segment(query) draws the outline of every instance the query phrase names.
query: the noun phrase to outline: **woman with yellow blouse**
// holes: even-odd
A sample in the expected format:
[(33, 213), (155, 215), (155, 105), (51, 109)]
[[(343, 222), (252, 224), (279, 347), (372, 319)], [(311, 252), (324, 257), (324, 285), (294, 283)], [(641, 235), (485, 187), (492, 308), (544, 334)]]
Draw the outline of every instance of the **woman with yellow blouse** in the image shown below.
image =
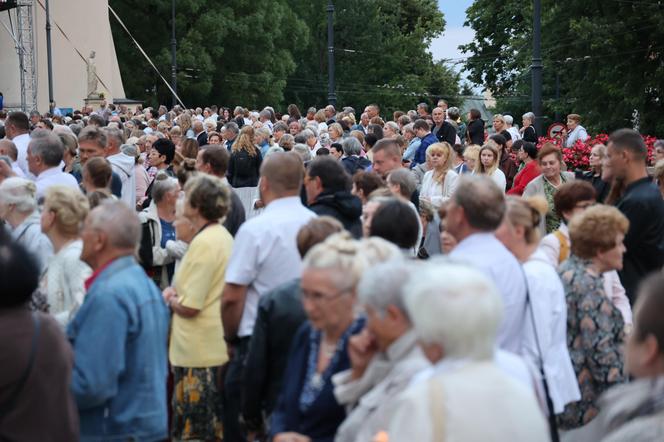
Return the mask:
[(169, 351), (169, 359), (172, 366), (174, 381), (172, 438), (179, 440), (221, 440), (223, 436), (221, 409), (221, 395), (216, 386), (217, 371), (228, 360), (226, 346), (223, 340), (222, 324), (219, 318), (220, 298), (224, 283), (225, 270), (231, 253), (232, 237), (219, 221), (229, 212), (230, 196), (228, 189), (220, 179), (207, 175), (199, 175), (189, 180), (185, 187), (184, 214), (196, 233), (175, 274), (175, 285), (164, 290), (164, 298), (173, 312)]

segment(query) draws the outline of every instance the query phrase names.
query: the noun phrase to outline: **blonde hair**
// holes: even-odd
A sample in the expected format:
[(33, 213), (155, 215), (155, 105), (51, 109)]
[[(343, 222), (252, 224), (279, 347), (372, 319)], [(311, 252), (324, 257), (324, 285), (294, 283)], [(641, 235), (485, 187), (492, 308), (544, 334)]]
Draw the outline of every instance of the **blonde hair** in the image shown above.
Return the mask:
[(599, 253), (607, 251), (611, 249), (617, 245), (615, 239), (618, 234), (626, 234), (629, 227), (629, 221), (618, 209), (612, 206), (604, 205), (595, 205), (576, 215), (572, 218), (569, 224), (569, 230), (572, 253), (583, 259), (592, 259)]
[(505, 220), (509, 222), (512, 226), (522, 226), (525, 230), (524, 236), (527, 244), (531, 245), (537, 243), (540, 238), (539, 227), (542, 217), (548, 212), (548, 204), (546, 200), (543, 196), (538, 195), (530, 198), (523, 198), (509, 195), (506, 199), (506, 207)]
[(426, 150), (426, 154), (427, 160), (433, 153), (440, 153), (447, 156), (443, 166), (442, 174), (434, 168), (433, 174), (433, 178), (435, 182), (439, 183), (443, 182), (446, 174), (449, 170), (453, 168), (454, 164), (454, 159), (453, 150), (449, 143), (446, 142), (432, 143)]
[[(492, 144), (487, 143), (480, 148), (477, 162), (475, 168), (475, 174), (484, 174), (490, 176), (498, 169), (499, 163), (499, 152), (497, 148)], [(493, 153), (494, 157), (494, 162), (489, 169), (485, 169), (485, 167), (482, 163), (481, 158), (482, 151), (489, 150)]]
[(233, 143), (232, 148), (232, 152), (238, 152), (241, 150), (246, 150), (251, 157), (257, 156), (257, 150), (254, 141), (255, 132), (252, 126), (247, 125), (243, 127), (240, 131), (237, 141)]
[(65, 235), (76, 236), (80, 233), (81, 226), (90, 209), (90, 205), (88, 200), (79, 190), (68, 187), (56, 185), (49, 188), (45, 191), (44, 206), (43, 211), (52, 211), (55, 215), (55, 224), (57, 229)]
[(191, 116), (187, 113), (185, 112), (178, 117), (178, 125), (181, 129), (181, 133), (184, 134), (192, 127), (192, 123)]
[(336, 282), (339, 288), (347, 287), (352, 288), (356, 287), (364, 271), (370, 264), (363, 250), (364, 247), (360, 241), (354, 240), (348, 232), (344, 231), (330, 236), (323, 242), (316, 245), (308, 251), (303, 260), (303, 266), (306, 268), (321, 269), (332, 269), (337, 270), (340, 276)]
[(479, 159), (479, 155), (481, 147), (479, 145), (473, 144), (467, 146), (464, 151), (463, 154), (464, 159), (469, 160), (469, 159), (477, 161)]
[(333, 130), (337, 131), (339, 135), (339, 137), (343, 137), (343, 130), (342, 126), (338, 123), (332, 123), (328, 128), (328, 134)]

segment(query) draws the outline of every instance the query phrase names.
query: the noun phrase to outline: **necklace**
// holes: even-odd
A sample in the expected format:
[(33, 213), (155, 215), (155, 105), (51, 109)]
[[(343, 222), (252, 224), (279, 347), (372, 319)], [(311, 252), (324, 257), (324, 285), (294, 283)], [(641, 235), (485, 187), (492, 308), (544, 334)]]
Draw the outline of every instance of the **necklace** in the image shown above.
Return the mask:
[(321, 337), (321, 341), (320, 350), (324, 357), (328, 359), (332, 358), (334, 355), (336, 351), (336, 344), (330, 344), (326, 342), (325, 341), (323, 337)]

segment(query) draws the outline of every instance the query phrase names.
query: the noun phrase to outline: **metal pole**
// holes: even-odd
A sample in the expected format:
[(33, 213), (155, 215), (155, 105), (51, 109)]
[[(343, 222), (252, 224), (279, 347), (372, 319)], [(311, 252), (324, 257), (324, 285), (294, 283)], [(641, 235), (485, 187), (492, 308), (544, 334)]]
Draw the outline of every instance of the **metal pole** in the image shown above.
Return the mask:
[(543, 70), (541, 55), (541, 0), (534, 0), (533, 15), (533, 53), (531, 70), (532, 74), (532, 110), (535, 115), (535, 128), (539, 136), (542, 134), (542, 68)]
[(332, 106), (336, 105), (335, 81), (334, 50), (334, 30), (333, 26), (334, 14), (335, 9), (332, 0), (328, 0), (327, 10), (328, 26), (328, 101)]
[(45, 0), (46, 18), (46, 29), (47, 51), (47, 60), (48, 80), (49, 102), (49, 113), (53, 113), (53, 105), (54, 101), (53, 88), (52, 61), (51, 31), (50, 16), (49, 0)]
[(171, 85), (173, 90), (172, 101), (172, 106), (177, 105), (177, 69), (176, 52), (177, 44), (176, 39), (175, 4), (175, 0), (172, 0), (172, 27), (171, 50), (172, 61), (171, 72)]
[(560, 113), (559, 109), (560, 103), (560, 69), (559, 66), (556, 70), (556, 107), (555, 118), (555, 122), (558, 122), (560, 119)]

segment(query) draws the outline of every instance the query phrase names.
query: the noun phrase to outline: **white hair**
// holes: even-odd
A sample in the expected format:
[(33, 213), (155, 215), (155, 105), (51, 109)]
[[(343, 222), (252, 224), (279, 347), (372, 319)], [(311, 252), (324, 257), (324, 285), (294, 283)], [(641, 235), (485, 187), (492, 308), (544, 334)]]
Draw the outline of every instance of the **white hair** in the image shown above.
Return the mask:
[(444, 259), (434, 259), (423, 265), (406, 283), (408, 290), (405, 297), (405, 304), (418, 337), (424, 342), (440, 344), (446, 357), (465, 358), (479, 360), (492, 358), (497, 332), (503, 317), (503, 306), (501, 298), (494, 284), (481, 272), (464, 264), (454, 263)]
[(293, 146), (292, 150), (300, 156), (303, 161), (304, 162), (311, 161), (312, 157), (311, 151), (307, 145), (301, 144), (298, 143)]
[(510, 115), (504, 115), (503, 117), (506, 124), (510, 126), (513, 124), (513, 117)]
[(370, 265), (369, 261), (363, 252), (363, 248), (360, 242), (352, 238), (349, 233), (344, 231), (330, 236), (323, 242), (316, 245), (308, 251), (303, 260), (303, 267), (311, 269), (327, 269), (331, 270), (330, 274), (335, 276), (335, 282), (339, 289), (350, 288), (354, 288), (357, 284), (366, 268)]
[(417, 267), (401, 257), (375, 265), (365, 271), (358, 285), (358, 299), (360, 303), (369, 306), (381, 314), (385, 312), (388, 306), (392, 305), (396, 307), (408, 316), (404, 301), (404, 289), (411, 274), (417, 271)]
[(123, 202), (107, 199), (89, 213), (88, 217), (91, 227), (104, 231), (108, 236), (108, 240), (112, 247), (125, 249), (137, 247), (141, 236), (141, 224), (135, 211), (131, 209)]
[(21, 213), (31, 213), (37, 208), (36, 191), (36, 186), (32, 181), (22, 178), (16, 177), (12, 177), (4, 180), (0, 185), (0, 203), (7, 205), (12, 204), (16, 206), (16, 210)]
[(383, 262), (403, 258), (402, 252), (400, 250), (396, 245), (380, 237), (370, 237), (368, 238), (362, 238), (360, 241), (361, 246), (366, 257), (371, 265), (374, 265)]

